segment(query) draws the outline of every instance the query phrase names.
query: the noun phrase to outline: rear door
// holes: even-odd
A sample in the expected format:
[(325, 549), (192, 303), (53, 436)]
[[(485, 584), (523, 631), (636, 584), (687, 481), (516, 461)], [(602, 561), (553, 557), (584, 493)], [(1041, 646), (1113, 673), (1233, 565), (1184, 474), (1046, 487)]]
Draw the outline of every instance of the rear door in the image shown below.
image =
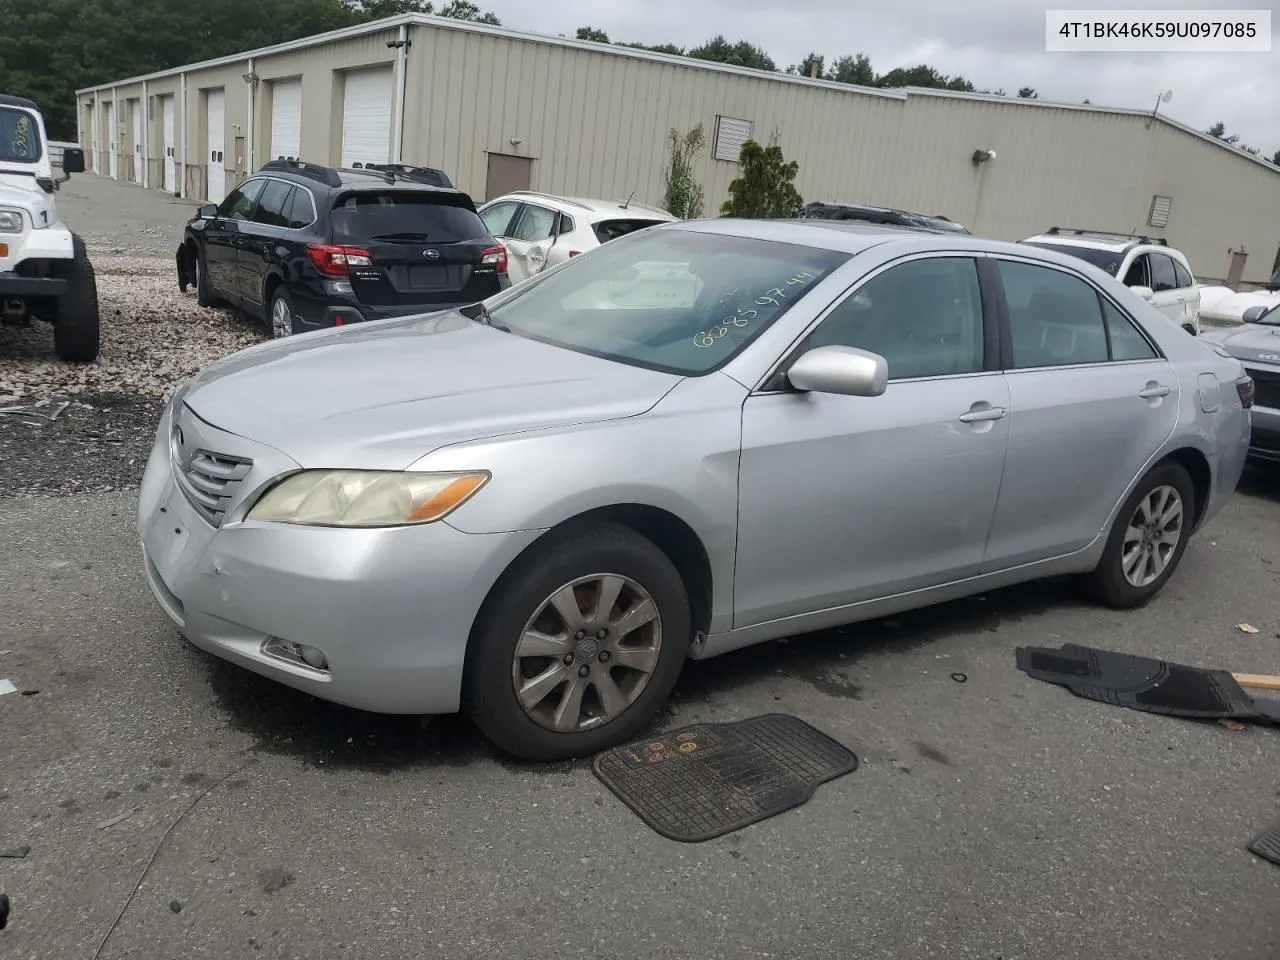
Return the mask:
[(257, 206), (250, 221), (241, 224), (240, 244), (236, 247), (238, 283), (245, 310), (265, 319), (264, 291), (266, 279), (272, 264), (279, 261), (274, 249), (289, 223), (287, 212), (291, 207), (294, 185), (283, 180), (269, 179), (260, 194)]
[(352, 267), (350, 277), (353, 293), (360, 302), (373, 307), (438, 309), (480, 301), (498, 292), (505, 255), (464, 194), (390, 188), (339, 194), (331, 213), (333, 244), (365, 250), (373, 262), (370, 267)]
[(1154, 293), (1153, 304), (1172, 320), (1181, 325), (1186, 319), (1185, 295), (1179, 291), (1176, 273), (1172, 259), (1165, 255), (1153, 252), (1146, 255), (1150, 264), (1151, 278), (1151, 287)]

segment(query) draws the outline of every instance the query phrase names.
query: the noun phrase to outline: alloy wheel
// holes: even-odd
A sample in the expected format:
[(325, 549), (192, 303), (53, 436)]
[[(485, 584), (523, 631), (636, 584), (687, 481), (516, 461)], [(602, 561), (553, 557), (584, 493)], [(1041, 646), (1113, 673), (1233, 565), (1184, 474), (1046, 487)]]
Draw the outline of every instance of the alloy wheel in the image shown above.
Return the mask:
[(661, 616), (651, 595), (638, 582), (618, 574), (597, 573), (566, 583), (544, 600), (527, 622), (516, 644), (512, 667), (512, 679), (518, 702), (525, 713), (540, 726), (561, 733), (572, 733), (599, 727), (621, 715), (644, 691), (658, 666), (662, 640)]
[(1126, 581), (1133, 587), (1142, 588), (1157, 580), (1165, 571), (1183, 535), (1185, 514), (1183, 500), (1176, 488), (1161, 484), (1140, 500), (1127, 526), (1121, 551), (1122, 571)]
[(272, 306), (272, 337), (277, 339), (292, 335), (292, 319), (291, 312), (288, 302), (283, 298), (276, 298)]

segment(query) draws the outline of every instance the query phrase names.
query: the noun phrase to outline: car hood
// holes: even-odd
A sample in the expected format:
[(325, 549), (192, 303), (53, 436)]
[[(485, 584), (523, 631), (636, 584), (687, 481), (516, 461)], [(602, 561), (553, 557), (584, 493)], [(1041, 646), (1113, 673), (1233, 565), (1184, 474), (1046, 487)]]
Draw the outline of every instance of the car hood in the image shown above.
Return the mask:
[(213, 364), (182, 388), (181, 401), (201, 419), (222, 430), (274, 447), (305, 467), (402, 469), (441, 446), (518, 432), (635, 416), (649, 409), (682, 378), (585, 355), (497, 330), (452, 313), (377, 321), (256, 345)]
[(33, 178), (17, 174), (7, 174), (0, 171), (0, 205), (22, 208), (30, 215), (36, 228), (50, 226), (57, 218), (52, 215), (53, 201), (36, 183)]
[(1254, 361), (1280, 365), (1280, 327), (1256, 324), (1248, 324), (1241, 327), (1208, 329), (1202, 333), (1200, 339), (1219, 344), (1234, 357), (1243, 361)]
[(1215, 320), (1239, 323), (1244, 312), (1251, 307), (1260, 305), (1270, 307), (1280, 303), (1280, 293), (1262, 290), (1256, 291), (1237, 292), (1225, 286), (1200, 287), (1201, 299), (1199, 314), (1202, 319)]

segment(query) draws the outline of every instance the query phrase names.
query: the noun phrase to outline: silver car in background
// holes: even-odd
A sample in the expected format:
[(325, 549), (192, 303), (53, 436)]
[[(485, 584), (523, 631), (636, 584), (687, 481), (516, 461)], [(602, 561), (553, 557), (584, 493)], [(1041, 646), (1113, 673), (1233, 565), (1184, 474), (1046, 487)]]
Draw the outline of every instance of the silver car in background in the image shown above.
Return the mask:
[(1255, 387), (1255, 397), (1252, 412), (1252, 436), (1249, 454), (1256, 460), (1280, 464), (1280, 305), (1269, 307), (1255, 306), (1243, 311), (1243, 326), (1211, 328), (1202, 333), (1202, 339), (1213, 343), (1242, 362)]
[(465, 709), (498, 746), (525, 759), (585, 756), (636, 735), (660, 709), (684, 663), (782, 636), (873, 618), (1047, 575), (1077, 574), (1096, 599), (1115, 608), (1139, 607), (1166, 584), (1190, 538), (1233, 494), (1249, 446), (1249, 383), (1239, 362), (1185, 335), (1114, 279), (1078, 259), (1025, 246), (904, 229), (812, 221), (763, 222), (722, 219), (662, 225), (613, 241), (464, 311), (380, 321), (255, 346), (214, 364), (179, 390), (162, 416), (140, 494), (139, 525), (148, 579), (160, 605), (191, 643), (222, 658), (322, 698), (380, 713), (439, 714)]

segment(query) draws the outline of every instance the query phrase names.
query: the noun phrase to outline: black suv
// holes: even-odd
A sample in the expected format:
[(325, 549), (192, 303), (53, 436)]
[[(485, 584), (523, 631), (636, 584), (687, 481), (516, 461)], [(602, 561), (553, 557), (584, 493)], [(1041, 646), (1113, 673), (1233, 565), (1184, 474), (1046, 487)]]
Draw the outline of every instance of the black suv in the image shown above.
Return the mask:
[(469, 196), (453, 187), (447, 175), (430, 168), (388, 164), (343, 170), (283, 158), (268, 163), (234, 189), (220, 204), (202, 205), (187, 226), (176, 259), (180, 289), (195, 286), (201, 307), (225, 302), (262, 320), (274, 339), (309, 330), (389, 317), (432, 312), (473, 304), (509, 287), (506, 250), (490, 235)]
[(799, 213), (800, 218), (847, 220), (964, 234), (970, 233), (966, 228), (941, 215), (926, 215), (898, 209), (859, 204), (812, 202), (804, 206)]

